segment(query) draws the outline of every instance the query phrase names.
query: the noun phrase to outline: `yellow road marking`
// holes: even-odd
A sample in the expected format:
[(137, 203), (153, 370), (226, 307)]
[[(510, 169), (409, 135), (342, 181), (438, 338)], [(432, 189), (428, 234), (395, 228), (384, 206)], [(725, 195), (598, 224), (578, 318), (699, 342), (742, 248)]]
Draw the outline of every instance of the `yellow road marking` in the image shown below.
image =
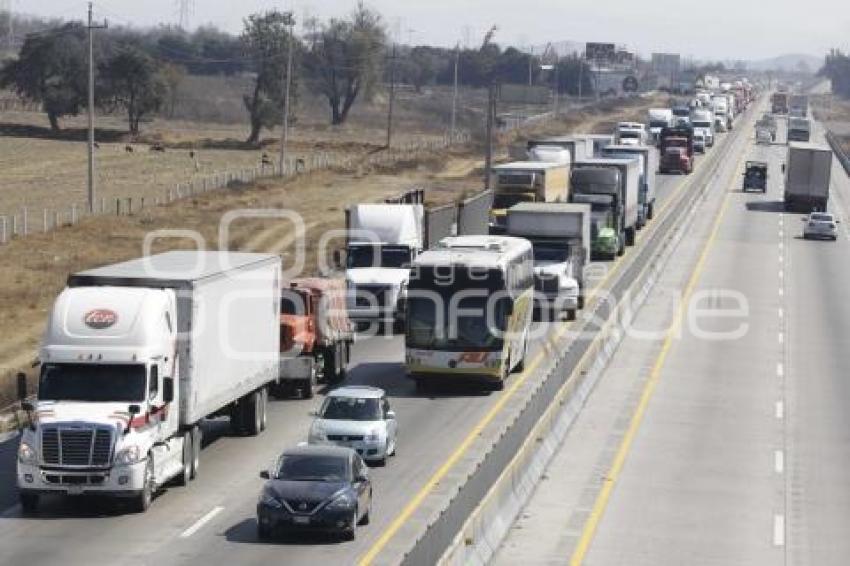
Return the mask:
[[(540, 351), (522, 373), (513, 380), (494, 405), (474, 427), (458, 446), (412, 498), (362, 557), (358, 561), (359, 566), (369, 566), (418, 508), (424, 500), (468, 450), (473, 443), (500, 412), (507, 403), (548, 355), (546, 346), (557, 343), (570, 326), (562, 324), (556, 333), (545, 341)], [(663, 213), (671, 202), (677, 198), (679, 194), (694, 182), (695, 177), (691, 176), (676, 188), (658, 210), (657, 220), (661, 220)], [(591, 292), (591, 299), (622, 268), (624, 257), (617, 259), (613, 267)], [(653, 230), (657, 230), (658, 222), (655, 222)]]
[[(570, 566), (580, 566), (585, 558), (619, 476), (636, 434), (641, 424), (649, 402), (657, 385), (675, 336), (679, 333), (685, 308), (702, 273), (707, 256), (715, 241), (728, 206), (730, 192), (727, 191), (713, 225), (710, 235), (703, 248), (686, 287), (676, 312), (673, 325), (668, 331), (663, 344), (630, 422), (629, 426), (622, 440), (589, 516), (584, 526), (577, 546), (570, 560)], [(734, 171), (739, 171), (746, 152), (744, 152)], [(732, 187), (737, 179), (736, 174), (732, 181)]]

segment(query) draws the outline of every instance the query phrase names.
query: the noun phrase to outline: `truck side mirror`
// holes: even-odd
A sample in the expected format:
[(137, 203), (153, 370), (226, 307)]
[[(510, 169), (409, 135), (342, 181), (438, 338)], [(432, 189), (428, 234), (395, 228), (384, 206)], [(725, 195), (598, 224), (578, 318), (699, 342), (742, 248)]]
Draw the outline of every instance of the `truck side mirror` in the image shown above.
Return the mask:
[(171, 403), (174, 399), (174, 377), (164, 377), (163, 380), (163, 399), (165, 403)]
[(268, 470), (262, 470), (261, 472), (260, 470), (259, 476), (261, 479), (268, 480), (270, 479), (270, 474)]
[(17, 393), (17, 397), (19, 401), (23, 402), (27, 397), (28, 392), (27, 383), (27, 377), (25, 373), (19, 372), (16, 376)]
[(786, 172), (786, 165), (787, 164), (783, 163), (781, 169), (783, 174), (784, 173)]
[(333, 266), (338, 269), (341, 269), (344, 265), (345, 261), (344, 260), (344, 255), (343, 251), (339, 249), (334, 249), (332, 256)]

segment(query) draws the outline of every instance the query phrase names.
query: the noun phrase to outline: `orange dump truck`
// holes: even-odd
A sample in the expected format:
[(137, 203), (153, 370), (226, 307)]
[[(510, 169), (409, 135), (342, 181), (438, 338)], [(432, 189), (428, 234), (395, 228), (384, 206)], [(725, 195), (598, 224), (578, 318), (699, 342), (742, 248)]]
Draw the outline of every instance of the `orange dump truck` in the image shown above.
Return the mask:
[(306, 398), (313, 397), (313, 387), (319, 382), (331, 384), (338, 383), (344, 379), (354, 335), (352, 325), (347, 313), (345, 281), (340, 279), (316, 278), (302, 278), (291, 281), (288, 287), (282, 288), (280, 315), (280, 369), (279, 380), (274, 392), (278, 396), (300, 396)]

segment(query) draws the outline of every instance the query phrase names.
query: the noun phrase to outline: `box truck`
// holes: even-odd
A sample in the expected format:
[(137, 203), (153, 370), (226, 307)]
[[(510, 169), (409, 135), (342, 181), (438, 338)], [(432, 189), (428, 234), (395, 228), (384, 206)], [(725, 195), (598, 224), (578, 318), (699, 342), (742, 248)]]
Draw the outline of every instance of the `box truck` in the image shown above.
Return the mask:
[(654, 215), (656, 196), (656, 178), (658, 166), (658, 153), (654, 147), (644, 146), (626, 146), (612, 145), (603, 149), (601, 157), (620, 158), (639, 158), (638, 228), (642, 228)]
[(156, 490), (173, 479), (184, 485), (197, 475), (200, 466), (201, 420), (215, 416), (228, 416), (235, 433), (256, 436), (266, 427), (267, 386), (277, 381), (281, 263), (278, 256), (264, 254), (176, 251), (72, 274), (54, 304), (39, 351), (40, 375), (36, 401), (22, 403), (30, 419), (22, 433), (17, 462), (17, 484), (23, 511), (33, 512), (43, 494), (83, 495), (88, 494), (126, 498), (136, 512), (146, 511)]
[(793, 143), (789, 145), (786, 162), (783, 166), (785, 177), (784, 202), (785, 209), (809, 213), (813, 211), (827, 212), (832, 165), (832, 151), (827, 147), (804, 143)]
[(507, 210), (518, 203), (525, 202), (566, 202), (568, 198), (569, 177), (570, 165), (554, 162), (516, 162), (493, 166), (491, 186), (494, 192), (492, 207), (490, 213), (490, 229), (493, 234), (503, 233), (507, 224)]
[(578, 309), (583, 309), (585, 295), (584, 268), (590, 261), (590, 204), (543, 203), (521, 203), (508, 210), (507, 235), (524, 238), (530, 241), (533, 247), (535, 288), (539, 300), (545, 298), (545, 306), (555, 314), (565, 313), (568, 320), (574, 320)]

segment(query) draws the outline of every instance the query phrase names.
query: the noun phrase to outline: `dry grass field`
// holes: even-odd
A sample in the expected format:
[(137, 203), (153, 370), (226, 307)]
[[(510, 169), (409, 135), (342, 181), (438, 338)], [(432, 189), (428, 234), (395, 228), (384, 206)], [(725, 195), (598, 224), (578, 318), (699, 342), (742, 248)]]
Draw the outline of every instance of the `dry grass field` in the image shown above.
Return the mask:
[[(448, 202), (482, 187), (482, 157), (479, 148), (467, 147), (434, 152), (424, 152), (416, 158), (393, 166), (369, 171), (320, 171), (285, 181), (274, 179), (259, 182), (254, 186), (206, 194), (127, 216), (103, 216), (86, 218), (74, 226), (15, 240), (0, 248), (0, 261), (5, 267), (0, 282), (0, 407), (12, 400), (14, 372), (27, 367), (34, 356), (50, 305), (70, 272), (140, 256), (145, 235), (156, 229), (178, 228), (198, 231), (216, 249), (219, 222), (224, 214), (237, 208), (283, 208), (297, 211), (304, 219), (306, 250), (306, 272), (315, 272), (318, 240), (326, 230), (343, 227), (345, 206), (359, 202), (375, 201), (413, 186), (426, 188), (429, 203)], [(658, 104), (658, 100), (635, 99), (617, 107), (609, 105), (601, 109), (576, 113), (537, 127), (534, 132), (519, 132), (500, 140), (499, 159), (505, 159), (507, 145), (521, 135), (545, 135), (569, 132), (609, 132), (612, 123), (621, 120), (642, 118), (647, 107)], [(292, 225), (284, 221), (251, 220), (235, 223), (229, 249), (290, 253), (295, 236)], [(155, 251), (190, 247), (190, 241), (159, 241)]]

